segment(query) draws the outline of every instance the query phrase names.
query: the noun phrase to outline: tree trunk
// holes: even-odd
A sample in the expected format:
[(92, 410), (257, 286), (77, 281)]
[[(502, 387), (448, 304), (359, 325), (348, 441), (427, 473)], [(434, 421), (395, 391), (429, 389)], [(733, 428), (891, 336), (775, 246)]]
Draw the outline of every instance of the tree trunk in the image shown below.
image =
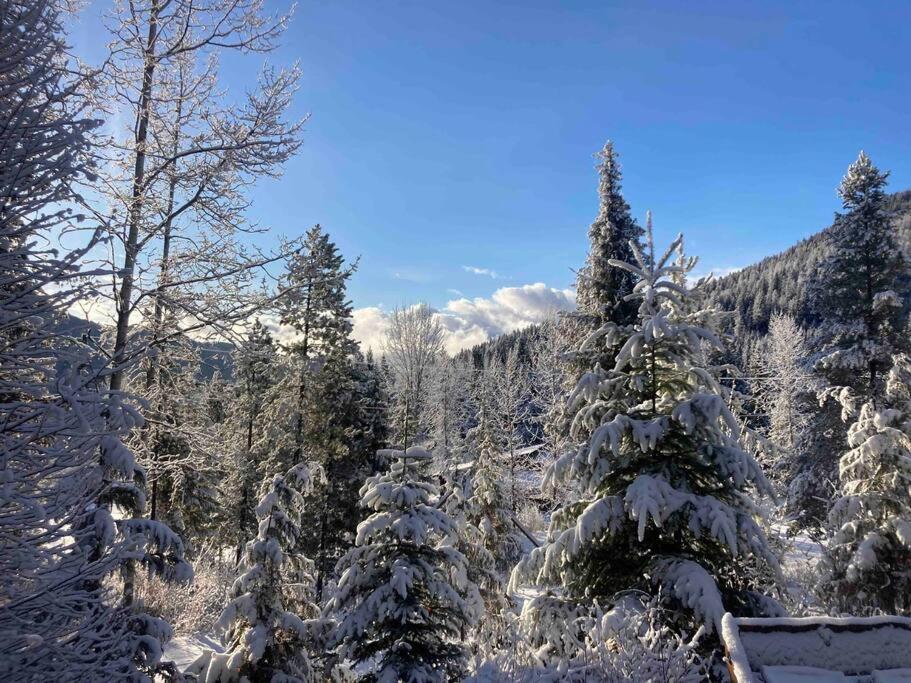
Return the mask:
[(117, 301), (117, 317), (115, 342), (112, 356), (113, 370), (110, 381), (111, 391), (120, 391), (123, 386), (126, 353), (135, 269), (138, 255), (138, 242), (144, 192), (146, 153), (154, 74), (156, 63), (155, 50), (158, 34), (158, 17), (161, 8), (159, 2), (153, 1), (150, 12), (143, 77), (138, 106), (135, 142), (136, 146), (132, 183), (131, 202), (128, 219), (128, 233), (124, 245), (124, 264), (120, 274), (122, 279)]
[[(138, 251), (138, 242), (144, 187), (146, 152), (154, 73), (156, 64), (154, 51), (158, 35), (158, 16), (161, 8), (157, 1), (153, 1), (150, 13), (142, 83), (137, 114), (136, 143), (136, 156), (134, 165), (128, 233), (124, 246), (124, 265), (121, 275), (122, 280), (117, 302), (117, 317), (115, 343), (112, 358), (113, 370), (110, 381), (110, 390), (122, 391), (125, 372), (125, 363), (134, 276)], [(135, 589), (135, 564), (131, 561), (125, 564), (123, 570), (124, 585), (123, 602), (126, 607), (133, 604)]]

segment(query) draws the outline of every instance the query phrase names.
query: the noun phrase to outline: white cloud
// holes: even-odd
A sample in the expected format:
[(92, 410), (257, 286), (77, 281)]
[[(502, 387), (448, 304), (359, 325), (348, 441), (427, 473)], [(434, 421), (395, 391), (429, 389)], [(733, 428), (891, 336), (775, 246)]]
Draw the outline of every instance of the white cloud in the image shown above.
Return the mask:
[(363, 351), (371, 349), (376, 353), (381, 352), (384, 338), (388, 327), (388, 313), (379, 307), (367, 307), (353, 310), (352, 316), (353, 322), (353, 338), (359, 342)]
[(717, 267), (706, 270), (699, 268), (689, 274), (688, 279), (692, 283), (696, 283), (700, 278), (711, 276), (713, 280), (718, 279), (739, 271), (743, 269), (743, 266), (729, 266), (727, 267)]
[[(499, 288), (489, 297), (466, 298), (459, 290), (447, 290), (458, 296), (434, 313), (445, 332), (444, 346), (447, 353), (452, 354), (481, 343), (501, 334), (511, 332), (543, 321), (557, 311), (572, 310), (575, 306), (575, 292), (570, 289), (552, 289), (541, 282), (520, 286)], [(352, 313), (354, 339), (360, 343), (362, 350), (372, 349), (380, 354), (389, 323), (388, 311), (380, 306), (356, 308)], [(113, 323), (113, 306), (105, 300), (98, 299), (91, 307), (70, 310), (73, 315), (107, 325)], [(257, 316), (279, 343), (290, 343), (297, 335), (292, 327), (281, 324), (279, 316), (274, 313), (263, 313)]]
[[(553, 289), (542, 283), (536, 283), (517, 287), (506, 287), (496, 290), (489, 298), (479, 297), (471, 299), (463, 297), (449, 301), (444, 308), (434, 312), (446, 333), (445, 348), (449, 355), (483, 342), (497, 335), (514, 331), (545, 320), (555, 312), (574, 309), (575, 303), (575, 292), (570, 289)], [(385, 333), (388, 328), (388, 312), (378, 307), (359, 308), (353, 312), (354, 324), (354, 335), (364, 350), (371, 348), (376, 352), (380, 352)]]
[(471, 273), (477, 275), (489, 277), (493, 279), (508, 279), (503, 276), (494, 270), (487, 268), (467, 265), (463, 265), (462, 268), (465, 272)]

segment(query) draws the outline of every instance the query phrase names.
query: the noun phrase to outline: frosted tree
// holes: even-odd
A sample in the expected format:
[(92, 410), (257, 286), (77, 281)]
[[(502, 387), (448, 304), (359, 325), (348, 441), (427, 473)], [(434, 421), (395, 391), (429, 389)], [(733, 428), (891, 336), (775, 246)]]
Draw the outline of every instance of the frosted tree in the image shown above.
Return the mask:
[(809, 352), (805, 333), (793, 317), (786, 314), (774, 313), (770, 321), (768, 334), (764, 338), (758, 362), (758, 407), (768, 418), (767, 435), (773, 445), (770, 461), (766, 464), (769, 475), (782, 487), (790, 481), (797, 466), (794, 455), (805, 438), (805, 430), (809, 423), (808, 406), (808, 396), (814, 384), (811, 374), (806, 367)]
[(884, 190), (889, 174), (876, 168), (868, 156), (862, 152), (849, 168), (838, 189), (845, 213), (836, 215), (836, 220), (829, 232), (831, 255), (819, 266), (814, 293), (816, 310), (826, 317), (828, 326), (824, 353), (817, 365), (832, 385), (851, 387), (857, 394), (873, 399), (881, 393), (884, 376), (890, 366), (893, 353), (906, 347), (904, 324), (906, 317), (897, 294), (898, 282), (905, 269), (905, 259), (897, 244), (885, 205), (886, 198)]
[(526, 579), (543, 586), (563, 586), (567, 598), (610, 605), (622, 592), (638, 590), (660, 595), (686, 624), (702, 624), (709, 633), (718, 628), (724, 610), (748, 615), (776, 609), (775, 603), (760, 592), (752, 577), (759, 571), (777, 572), (777, 561), (756, 518), (759, 513), (750, 492), (770, 493), (770, 486), (754, 458), (739, 443), (740, 426), (728, 407), (722, 387), (705, 367), (704, 347), (720, 345), (714, 329), (717, 315), (713, 310), (697, 310), (687, 302), (695, 294), (676, 282), (680, 266), (668, 265), (681, 237), (656, 259), (648, 234), (649, 253), (645, 256), (634, 242), (635, 265), (611, 260), (611, 266), (631, 272), (638, 280), (630, 300), (639, 301), (638, 322), (625, 328), (608, 321), (585, 345), (605, 344), (615, 349), (616, 365), (608, 372), (598, 365), (581, 379), (570, 400), (574, 437), (584, 445), (560, 458), (548, 472), (544, 482), (572, 482), (576, 496), (553, 515), (547, 542), (520, 562), (510, 579), (513, 591)]
[(848, 450), (839, 461), (840, 495), (831, 510), (829, 520), (833, 533), (828, 543), (823, 590), (828, 597), (834, 596), (838, 609), (855, 613), (880, 612), (904, 614), (911, 610), (911, 482), (911, 360), (904, 355), (896, 357), (887, 377), (883, 394), (878, 400), (864, 403), (848, 433)]
[[(504, 586), (506, 572), (511, 569), (520, 557), (522, 546), (511, 512), (504, 504), (508, 501), (503, 482), (503, 473), (493, 429), (485, 410), (481, 415), (479, 424), (469, 435), (475, 455), (472, 465), (466, 508), (466, 519), (480, 531), (480, 542), (493, 559)], [(488, 594), (492, 587), (486, 586)]]
[(818, 266), (810, 288), (810, 308), (825, 321), (820, 327), (817, 344), (822, 348), (814, 367), (820, 378), (819, 407), (811, 417), (804, 449), (807, 460), (797, 478), (799, 485), (795, 501), (808, 518), (823, 525), (828, 506), (837, 487), (837, 458), (846, 448), (843, 428), (840, 424), (841, 407), (831, 398), (843, 388), (849, 388), (856, 396), (875, 401), (882, 393), (885, 376), (896, 353), (908, 351), (906, 332), (907, 316), (896, 293), (905, 269), (905, 260), (889, 221), (884, 190), (889, 175), (875, 167), (869, 157), (862, 152), (848, 170), (837, 190), (844, 209), (826, 235), (830, 253)]
[[(566, 401), (569, 395), (567, 380), (571, 373), (567, 355), (570, 350), (571, 339), (566, 333), (564, 319), (554, 316), (541, 324), (531, 346), (531, 389), (533, 401), (537, 414), (537, 422), (540, 427), (543, 438), (545, 452), (554, 460), (570, 448), (569, 439), (569, 421), (565, 413)], [(555, 500), (564, 492), (552, 489), (541, 493)]]
[(340, 580), (328, 607), (341, 615), (336, 637), (342, 655), (359, 664), (369, 665), (372, 679), (391, 683), (402, 680), (417, 683), (455, 680), (464, 674), (466, 654), (464, 637), (480, 615), (481, 603), (477, 587), (469, 581), (466, 557), (455, 548), (460, 531), (454, 519), (437, 506), (438, 489), (420, 472), (433, 457), (427, 451), (412, 446), (408, 451), (394, 451), (384, 455), (394, 459), (389, 472), (370, 477), (361, 490), (361, 504), (372, 513), (358, 528), (355, 545), (339, 562)]
[(130, 435), (128, 444), (147, 474), (147, 511), (150, 519), (163, 521), (187, 538), (191, 535), (201, 536), (211, 531), (216, 504), (216, 485), (222, 465), (215, 432), (206, 401), (207, 386), (198, 377), (199, 368), (204, 365), (199, 349), (187, 338), (175, 338), (153, 345), (127, 374), (126, 389), (132, 393), (143, 397), (145, 403), (144, 426)]
[(260, 251), (245, 235), (262, 230), (245, 219), (249, 187), (259, 178), (279, 175), (283, 163), (298, 149), (303, 122), (285, 119), (300, 72), (263, 67), (256, 84), (238, 97), (226, 92), (219, 80), (219, 64), (229, 54), (272, 53), (285, 27), (287, 17), (267, 15), (260, 0), (142, 1), (116, 4), (104, 19), (111, 38), (110, 55), (103, 66), (99, 101), (123, 127), (112, 127), (112, 138), (104, 150), (102, 189), (106, 202), (86, 206), (119, 248), (98, 256), (117, 277), (102, 276), (97, 293), (113, 310), (114, 338), (110, 348), (114, 369), (110, 382), (113, 390), (123, 389), (127, 363), (156, 344), (181, 335), (232, 337), (235, 326), (262, 308), (276, 293), (259, 287), (265, 266), (287, 257), (298, 245), (284, 245), (274, 252)]
[(810, 376), (804, 366), (808, 351), (805, 334), (793, 317), (777, 313), (772, 315), (760, 363), (762, 374), (763, 402), (765, 410), (769, 417), (769, 436), (777, 445), (789, 450), (793, 449), (802, 430), (806, 424), (801, 397), (808, 387)]
[(312, 562), (294, 551), (301, 529), (304, 495), (310, 492), (315, 477), (321, 477), (319, 466), (300, 464), (266, 482), (263, 495), (255, 509), (258, 526), (257, 535), (246, 544), (244, 570), (231, 587), (231, 599), (218, 620), (217, 627), (223, 631), (227, 647), (225, 653), (204, 652), (187, 670), (208, 683), (233, 683), (243, 681), (285, 681), (291, 683), (316, 681), (308, 652), (313, 630), (318, 632), (319, 607), (313, 602)]
[(276, 381), (277, 353), (272, 335), (257, 319), (251, 328), (245, 341), (238, 350), (234, 359), (236, 384), (228, 399), (224, 418), (221, 422), (221, 432), (224, 446), (228, 453), (227, 476), (221, 489), (219, 505), (225, 536), (234, 540), (236, 547), (235, 564), (240, 562), (245, 540), (254, 534), (256, 529), (256, 518), (254, 513), (256, 489), (262, 478), (258, 467), (263, 455), (261, 451), (264, 429), (263, 414), (266, 397)]
[(519, 510), (519, 502), (523, 493), (520, 489), (519, 476), (527, 464), (519, 452), (524, 443), (524, 436), (531, 413), (532, 401), (529, 369), (520, 358), (518, 344), (509, 350), (503, 362), (492, 361), (488, 371), (493, 373), (491, 377), (494, 381), (493, 402), (487, 408), (487, 419), (498, 423), (498, 432), (503, 438), (503, 451), (502, 456), (506, 464), (507, 491), (510, 508), (514, 514)]
[(163, 525), (116, 518), (114, 507), (143, 505), (142, 472), (123, 440), (127, 432), (143, 422), (129, 396), (108, 390), (110, 370), (89, 338), (71, 339), (58, 331), (69, 307), (85, 294), (76, 263), (99, 244), (97, 232), (80, 250), (56, 250), (51, 245), (62, 235), (71, 235), (83, 218), (69, 207), (78, 202), (77, 183), (94, 181), (92, 131), (101, 123), (86, 117), (87, 102), (80, 94), (85, 83), (68, 65), (61, 23), (64, 4), (46, 0), (0, 0), (0, 221), (0, 459), (3, 483), (0, 493), (0, 660), (4, 676), (24, 680), (123, 680), (176, 673), (161, 662), (162, 642), (171, 635), (168, 625), (131, 607), (114, 605), (104, 579), (137, 561), (172, 578), (188, 579), (180, 540)]
[(443, 330), (430, 307), (424, 303), (409, 307), (394, 309), (389, 318), (389, 326), (384, 344), (384, 355), (391, 370), (393, 379), (392, 390), (395, 401), (394, 430), (393, 439), (406, 447), (410, 443), (417, 443), (425, 437), (428, 426), (425, 413), (428, 389), (433, 368), (443, 351)]
[(470, 399), (471, 371), (467, 365), (459, 360), (441, 357), (432, 368), (429, 390), (430, 398), (427, 409), (430, 426), (430, 435), (433, 440), (434, 454), (439, 460), (439, 469), (447, 470), (464, 460), (466, 426), (469, 422), (471, 410)]

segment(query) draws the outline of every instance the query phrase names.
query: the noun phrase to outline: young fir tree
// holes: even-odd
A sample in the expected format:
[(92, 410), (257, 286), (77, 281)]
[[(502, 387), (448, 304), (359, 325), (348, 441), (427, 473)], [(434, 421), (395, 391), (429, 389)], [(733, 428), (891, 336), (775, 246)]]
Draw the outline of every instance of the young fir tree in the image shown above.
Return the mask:
[(460, 468), (447, 472), (443, 477), (439, 507), (452, 517), (460, 531), (455, 547), (466, 557), (468, 580), (477, 587), (483, 607), (483, 616), (476, 622), (471, 640), (474, 659), (486, 661), (503, 647), (507, 624), (507, 615), (511, 605), (505, 590), (504, 572), (498, 568), (496, 558), (487, 548), (492, 534), (474, 522), (484, 523), (484, 516), (478, 513), (477, 501), (469, 502), (472, 490), (474, 476)]
[(827, 549), (826, 578), (822, 585), (827, 596), (834, 596), (839, 610), (854, 613), (879, 612), (906, 614), (911, 610), (911, 360), (906, 356), (897, 356), (888, 375), (883, 394), (878, 400), (865, 402), (848, 433), (849, 450), (842, 456), (839, 467), (841, 496), (832, 508), (829, 519), (834, 532)]
[(438, 490), (421, 472), (433, 457), (426, 450), (414, 448), (384, 454), (395, 459), (388, 473), (371, 476), (361, 490), (361, 504), (373, 513), (359, 525), (355, 545), (339, 562), (340, 581), (328, 608), (341, 614), (336, 640), (343, 655), (358, 663), (371, 662), (372, 670), (367, 679), (393, 683), (400, 680), (422, 683), (456, 680), (463, 675), (466, 655), (464, 636), (480, 615), (481, 603), (477, 588), (468, 578), (466, 557), (455, 548), (460, 531), (454, 519), (437, 506)]
[(245, 540), (255, 534), (256, 518), (254, 513), (256, 489), (262, 479), (259, 470), (263, 433), (263, 413), (265, 399), (275, 382), (276, 355), (277, 351), (271, 334), (257, 318), (235, 357), (235, 385), (220, 426), (228, 453), (227, 474), (220, 492), (220, 508), (225, 538), (232, 540), (236, 548), (235, 564), (240, 562)]
[(316, 681), (308, 652), (311, 633), (319, 616), (319, 608), (313, 601), (312, 562), (304, 556), (295, 553), (294, 549), (301, 534), (304, 497), (312, 488), (314, 476), (322, 476), (319, 467), (301, 464), (291, 468), (284, 476), (276, 475), (264, 485), (264, 493), (255, 510), (258, 526), (257, 535), (246, 544), (245, 569), (232, 586), (231, 599), (218, 620), (217, 627), (224, 632), (227, 645), (225, 653), (205, 651), (187, 670), (201, 681), (220, 683), (282, 681), (296, 683)]
[(499, 451), (494, 429), (488, 416), (492, 406), (485, 406), (480, 413), (478, 426), (470, 432), (469, 437), (475, 456), (471, 470), (471, 476), (466, 508), (466, 519), (480, 531), (480, 542), (494, 559), (496, 571), (504, 578), (507, 571), (513, 567), (520, 556), (522, 547), (512, 515), (508, 507), (509, 498), (504, 485), (502, 467), (499, 461)]
[(703, 624), (710, 633), (718, 627), (724, 610), (750, 615), (776, 607), (754, 585), (752, 575), (767, 568), (777, 571), (777, 561), (756, 518), (759, 513), (751, 498), (751, 489), (770, 493), (770, 487), (754, 458), (745, 451), (738, 440), (740, 426), (728, 408), (723, 389), (705, 367), (704, 346), (720, 345), (714, 329), (717, 315), (711, 310), (697, 310), (688, 302), (694, 293), (675, 282), (680, 267), (667, 265), (681, 238), (656, 260), (649, 235), (649, 254), (645, 257), (633, 243), (636, 265), (611, 260), (612, 266), (630, 271), (639, 279), (630, 298), (640, 302), (637, 324), (623, 328), (610, 321), (585, 344), (606, 343), (616, 354), (616, 364), (609, 373), (598, 365), (581, 379), (570, 401), (574, 409), (573, 434), (584, 445), (559, 459), (546, 475), (545, 486), (552, 480), (572, 481), (577, 496), (553, 515), (547, 543), (522, 560), (512, 574), (511, 589), (528, 579), (540, 585), (563, 585), (567, 597), (609, 604), (625, 591), (657, 592), (677, 609), (682, 622)]

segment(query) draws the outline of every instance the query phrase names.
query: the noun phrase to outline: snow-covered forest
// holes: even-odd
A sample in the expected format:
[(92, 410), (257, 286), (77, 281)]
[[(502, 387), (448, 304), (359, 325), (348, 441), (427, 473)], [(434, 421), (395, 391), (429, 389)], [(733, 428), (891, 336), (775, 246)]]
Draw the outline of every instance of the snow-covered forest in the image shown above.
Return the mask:
[[(76, 60), (67, 47), (69, 4), (59, 0), (0, 0), (0, 679), (14, 681), (384, 682), (671, 681), (729, 680), (721, 633), (723, 617), (911, 615), (911, 343), (909, 339), (911, 192), (888, 186), (889, 173), (862, 152), (843, 172), (832, 225), (789, 251), (722, 278), (701, 277), (683, 236), (660, 244), (650, 214), (624, 200), (618, 151), (610, 141), (597, 153), (591, 188), (600, 209), (588, 229), (588, 258), (574, 265), (576, 309), (453, 355), (444, 352), (444, 330), (433, 307), (417, 302), (392, 310), (382, 348), (363, 349), (354, 338), (349, 285), (360, 267), (320, 224), (269, 242), (248, 212), (253, 184), (279, 175), (304, 142), (305, 122), (289, 115), (301, 70), (267, 65), (243, 92), (226, 92), (219, 72), (234, 55), (270, 56), (281, 43), (288, 19), (260, 0), (134, 0), (113, 4), (105, 19), (110, 58), (95, 66)], [(112, 310), (109, 324), (86, 321), (88, 310)], [(294, 334), (277, 337), (275, 319)]]

